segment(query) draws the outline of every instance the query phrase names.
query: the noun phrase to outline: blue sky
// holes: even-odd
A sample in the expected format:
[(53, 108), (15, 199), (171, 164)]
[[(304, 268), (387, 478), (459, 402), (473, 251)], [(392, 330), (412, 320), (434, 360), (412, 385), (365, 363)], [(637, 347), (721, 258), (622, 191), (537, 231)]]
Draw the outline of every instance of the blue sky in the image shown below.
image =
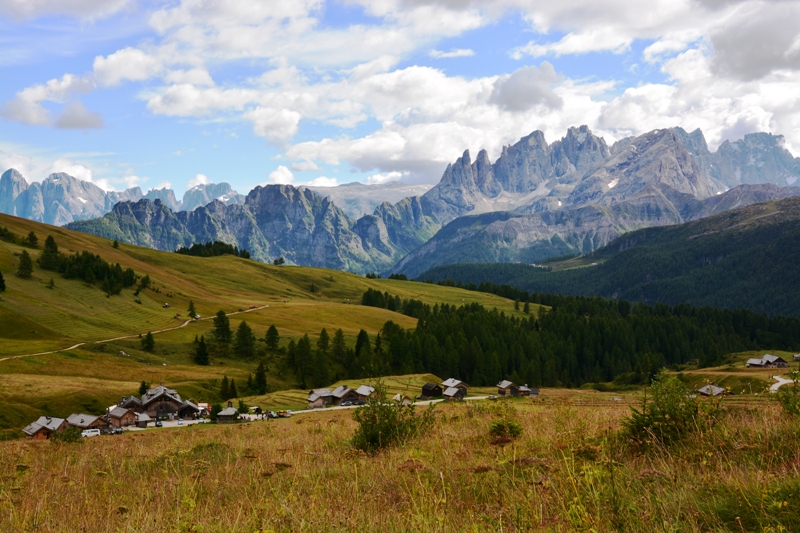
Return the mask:
[(352, 181), (375, 183), (396, 179), (412, 183), (437, 183), (445, 166), (466, 150), (486, 148), (494, 159), (502, 147), (539, 128), (551, 143), (565, 134), (567, 127), (587, 124), (609, 142), (662, 127), (702, 128), (711, 147), (757, 130), (783, 134), (791, 151), (800, 149), (800, 11), (797, 2), (738, 0), (654, 0), (650, 2), (563, 0), (555, 3), (532, 0), (274, 0), (262, 1), (0, 0), (0, 171), (14, 166), (33, 182), (63, 170), (107, 189), (173, 187), (179, 194), (196, 183), (227, 181), (244, 193), (259, 183), (312, 183), (330, 185)]

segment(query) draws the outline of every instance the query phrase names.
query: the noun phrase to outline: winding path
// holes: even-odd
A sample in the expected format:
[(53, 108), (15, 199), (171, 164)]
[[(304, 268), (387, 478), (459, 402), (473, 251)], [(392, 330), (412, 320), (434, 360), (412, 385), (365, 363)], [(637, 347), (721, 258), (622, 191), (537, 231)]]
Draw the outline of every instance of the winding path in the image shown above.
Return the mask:
[(770, 376), (778, 382), (770, 386), (770, 392), (774, 393), (778, 392), (779, 388), (784, 385), (793, 383), (793, 380), (783, 378), (779, 376)]
[[(9, 356), (0, 359), (0, 362), (20, 358), (37, 356), (63, 352), (72, 350), (88, 343), (82, 342), (64, 349), (28, 354)], [(100, 344), (130, 338), (139, 338), (139, 333), (130, 335), (122, 336), (109, 339), (94, 341), (94, 344)], [(150, 332), (156, 334), (180, 329), (187, 326), (192, 320), (188, 319), (178, 326)], [(269, 304), (241, 311), (237, 311), (225, 314), (229, 316), (242, 313), (246, 313), (268, 308)], [(205, 317), (193, 322), (198, 322), (212, 319), (215, 317)]]

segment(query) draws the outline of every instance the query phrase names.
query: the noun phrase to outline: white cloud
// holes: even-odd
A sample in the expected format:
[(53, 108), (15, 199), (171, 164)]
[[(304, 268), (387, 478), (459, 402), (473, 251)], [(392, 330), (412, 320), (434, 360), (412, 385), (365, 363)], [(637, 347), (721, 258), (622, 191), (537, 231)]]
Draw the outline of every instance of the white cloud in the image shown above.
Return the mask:
[(281, 165), (275, 170), (269, 174), (266, 184), (282, 184), (287, 185), (292, 183), (294, 179), (292, 172), (285, 166)]
[(290, 166), (292, 171), (316, 171), (320, 170), (318, 165), (312, 161), (302, 161), (298, 162), (293, 162)]
[(149, 79), (159, 73), (163, 68), (163, 64), (159, 59), (136, 48), (127, 47), (105, 57), (97, 56), (94, 60), (93, 67), (95, 79), (102, 85), (115, 86), (124, 81), (140, 81)]
[(435, 49), (432, 49), (428, 55), (433, 58), (451, 58), (470, 57), (475, 55), (474, 51), (470, 49), (451, 49), (450, 51), (446, 52)]
[(83, 181), (92, 182), (92, 172), (88, 167), (65, 158), (59, 158), (52, 163), (48, 172), (48, 174), (62, 172)]
[(121, 10), (132, 3), (132, 0), (0, 0), (0, 13), (15, 19), (26, 19), (49, 15), (65, 15), (90, 20), (108, 16)]
[(195, 69), (183, 70), (175, 70), (168, 72), (164, 78), (165, 82), (172, 84), (186, 84), (198, 86), (213, 86), (214, 82), (207, 70), (200, 68), (193, 68)]
[[(6, 119), (32, 125), (53, 125), (54, 122), (48, 111), (41, 103), (46, 102), (65, 103), (79, 93), (86, 93), (92, 90), (94, 84), (90, 79), (70, 74), (66, 74), (59, 79), (52, 79), (44, 84), (31, 86), (18, 92), (13, 100), (5, 103), (0, 113)], [(73, 113), (79, 113), (80, 110), (73, 109)]]
[(321, 176), (306, 183), (305, 185), (313, 187), (335, 187), (339, 185), (339, 184), (336, 178), (330, 178), (323, 176)]
[(102, 116), (98, 113), (88, 110), (79, 100), (66, 105), (61, 115), (54, 123), (55, 127), (69, 129), (92, 129), (104, 127), (104, 122)]
[(375, 174), (367, 178), (365, 183), (368, 185), (375, 185), (382, 184), (394, 181), (398, 181), (403, 175), (403, 173), (395, 171), (382, 174)]
[(205, 185), (211, 183), (210, 179), (206, 175), (198, 173), (196, 176), (187, 183), (187, 190), (200, 185)]
[(550, 63), (544, 61), (539, 67), (533, 66), (523, 67), (506, 76), (500, 77), (495, 83), (489, 102), (496, 104), (505, 109), (512, 111), (521, 111), (526, 110), (538, 104), (544, 104), (552, 108), (560, 108), (563, 104), (563, 100), (553, 92), (550, 86), (562, 80)]
[(266, 137), (270, 142), (279, 143), (289, 139), (297, 133), (301, 116), (298, 112), (287, 109), (276, 109), (258, 106), (257, 108), (244, 114), (244, 118), (253, 122), (253, 130), (256, 135)]
[(155, 185), (149, 190), (168, 189), (172, 189), (172, 183), (168, 181), (163, 181)]

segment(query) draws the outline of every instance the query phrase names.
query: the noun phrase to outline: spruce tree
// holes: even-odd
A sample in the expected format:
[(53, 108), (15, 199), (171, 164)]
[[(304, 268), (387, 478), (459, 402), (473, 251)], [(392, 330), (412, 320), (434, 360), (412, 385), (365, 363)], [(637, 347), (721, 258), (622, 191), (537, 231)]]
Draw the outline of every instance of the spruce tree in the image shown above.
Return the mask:
[(229, 394), (231, 398), (238, 398), (238, 392), (235, 383), (234, 379), (230, 379), (229, 390)]
[(43, 251), (38, 261), (41, 268), (47, 270), (57, 270), (59, 265), (59, 260), (60, 260), (58, 247), (52, 235), (49, 235), (45, 241)]
[(94, 270), (91, 268), (89, 268), (85, 271), (84, 276), (84, 281), (89, 285), (93, 285), (96, 281), (96, 276)]
[(335, 332), (333, 340), (331, 344), (331, 356), (333, 361), (338, 363), (342, 363), (344, 361), (347, 347), (343, 331), (342, 329), (339, 329)]
[(231, 396), (230, 395), (229, 379), (225, 375), (221, 383), (219, 394), (220, 398), (224, 401), (228, 400)]
[(38, 245), (38, 239), (36, 235), (33, 231), (32, 231), (31, 230), (27, 237), (27, 243), (32, 247), (36, 248)]
[(197, 315), (195, 307), (193, 300), (190, 300), (188, 305), (188, 309), (187, 309), (189, 316), (191, 319), (195, 319), (196, 314)]
[(295, 364), (297, 371), (298, 380), (302, 388), (307, 388), (307, 384), (313, 376), (314, 370), (314, 363), (310, 339), (306, 333), (297, 343), (295, 353)]
[(261, 361), (258, 366), (255, 373), (254, 382), (254, 387), (257, 394), (261, 395), (266, 394), (268, 390), (268, 386), (266, 376), (266, 369), (263, 361)]
[(209, 365), (209, 357), (207, 348), (206, 344), (204, 340), (204, 336), (201, 336), (198, 342), (197, 341), (194, 357), (195, 363), (201, 365)]
[(153, 336), (151, 332), (148, 332), (145, 337), (141, 340), (142, 350), (150, 352), (154, 352), (155, 346), (155, 341)]
[(250, 393), (254, 391), (253, 377), (251, 373), (249, 373), (246, 385), (246, 392)]
[(146, 394), (148, 390), (148, 384), (143, 380), (140, 385), (138, 391), (140, 396), (142, 396)]
[(330, 339), (328, 334), (325, 328), (323, 328), (320, 333), (317, 343), (317, 348), (322, 354), (326, 360), (329, 354)]
[(23, 250), (20, 255), (20, 259), (17, 271), (17, 275), (22, 278), (26, 279), (31, 277), (33, 270), (33, 266), (31, 258), (27, 251)]
[(529, 314), (530, 312), (530, 304), (527, 300), (524, 305), (523, 311), (525, 314)]
[(216, 340), (220, 342), (230, 342), (232, 336), (232, 332), (230, 326), (229, 318), (223, 310), (219, 310), (213, 320), (214, 328), (213, 333)]
[(279, 333), (277, 329), (274, 325), (271, 325), (267, 331), (264, 340), (266, 344), (267, 350), (273, 352), (277, 352), (279, 347), (280, 337)]
[(256, 338), (246, 321), (242, 321), (237, 329), (234, 347), (235, 353), (241, 357), (249, 358), (255, 356), (255, 344)]
[(2, 272), (0, 272), (0, 292), (1, 292), (5, 291), (6, 287), (4, 278), (3, 277)]

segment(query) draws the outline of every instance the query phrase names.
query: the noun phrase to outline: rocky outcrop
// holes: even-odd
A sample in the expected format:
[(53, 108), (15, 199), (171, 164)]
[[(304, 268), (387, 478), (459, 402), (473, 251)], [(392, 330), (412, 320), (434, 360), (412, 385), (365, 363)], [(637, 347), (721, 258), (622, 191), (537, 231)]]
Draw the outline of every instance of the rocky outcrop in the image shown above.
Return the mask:
[(151, 189), (142, 197), (152, 201), (159, 200), (171, 210), (179, 210), (182, 204), (176, 198), (173, 190), (168, 188), (162, 188), (160, 189)]
[(420, 196), (432, 188), (432, 185), (424, 184), (408, 184), (395, 181), (387, 183), (369, 185), (356, 182), (343, 184), (335, 187), (307, 186), (300, 186), (301, 189), (307, 188), (324, 197), (328, 198), (351, 218), (358, 219), (365, 215), (371, 215), (382, 204), (386, 202), (394, 204), (406, 198)]
[(172, 209), (179, 209), (187, 211), (191, 211), (199, 207), (207, 205), (213, 201), (219, 201), (226, 205), (239, 204), (243, 204), (245, 200), (245, 196), (235, 191), (228, 183), (223, 182), (218, 184), (201, 184), (189, 189), (184, 193), (182, 201)]
[(712, 174), (729, 187), (734, 187), (740, 184), (759, 184), (772, 183), (780, 186), (795, 185), (800, 177), (800, 157), (795, 157), (784, 147), (785, 141), (783, 136), (763, 132), (745, 135), (743, 139), (733, 142), (727, 141), (722, 144), (714, 155)]

